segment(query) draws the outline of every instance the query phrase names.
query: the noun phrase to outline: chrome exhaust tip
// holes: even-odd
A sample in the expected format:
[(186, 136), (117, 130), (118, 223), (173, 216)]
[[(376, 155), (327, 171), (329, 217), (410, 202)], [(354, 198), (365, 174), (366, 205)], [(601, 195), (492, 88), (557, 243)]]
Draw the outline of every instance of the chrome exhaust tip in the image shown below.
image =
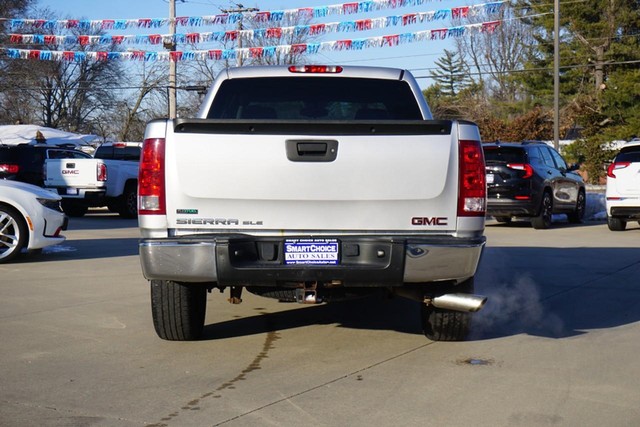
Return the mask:
[(451, 294), (446, 294), (433, 298), (424, 300), (427, 305), (431, 305), (437, 308), (445, 309), (464, 312), (477, 312), (484, 306), (487, 301), (487, 297), (479, 295), (456, 293)]

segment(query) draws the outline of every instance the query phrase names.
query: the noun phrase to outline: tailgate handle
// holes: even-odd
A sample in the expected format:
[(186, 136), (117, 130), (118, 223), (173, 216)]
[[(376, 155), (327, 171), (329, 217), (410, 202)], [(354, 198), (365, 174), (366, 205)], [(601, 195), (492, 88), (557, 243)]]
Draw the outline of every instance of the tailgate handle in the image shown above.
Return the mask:
[(75, 168), (75, 163), (66, 163), (65, 168), (73, 168), (71, 169)]
[(338, 140), (286, 140), (286, 151), (287, 157), (290, 161), (303, 162), (332, 162), (337, 158)]

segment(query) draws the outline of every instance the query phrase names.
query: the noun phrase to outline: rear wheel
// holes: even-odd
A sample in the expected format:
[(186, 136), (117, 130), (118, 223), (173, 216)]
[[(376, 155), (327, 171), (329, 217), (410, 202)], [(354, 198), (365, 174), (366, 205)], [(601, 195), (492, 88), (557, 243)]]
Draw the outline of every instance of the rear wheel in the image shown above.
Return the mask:
[[(461, 341), (465, 340), (469, 333), (471, 320), (471, 313), (437, 308), (430, 305), (421, 304), (421, 318), (422, 328), (425, 336), (434, 341)], [(472, 277), (450, 290), (453, 292), (466, 293), (474, 293), (474, 278)]]
[(82, 202), (76, 200), (66, 199), (62, 199), (61, 203), (62, 211), (70, 217), (81, 217), (85, 215), (88, 210), (88, 206)]
[(27, 226), (21, 214), (13, 208), (5, 205), (0, 205), (0, 263), (8, 262), (20, 254), (22, 250), (28, 243), (28, 231)]
[(624, 231), (626, 227), (626, 222), (624, 219), (616, 217), (608, 217), (608, 228), (612, 231)]
[(586, 196), (584, 192), (580, 190), (578, 197), (575, 211), (568, 214), (567, 215), (569, 222), (575, 224), (579, 224), (583, 222), (583, 220), (586, 208)]
[(542, 197), (540, 209), (538, 216), (532, 218), (531, 222), (534, 229), (546, 229), (550, 228), (552, 220), (552, 211), (553, 207), (551, 194), (547, 191), (545, 191)]
[(129, 218), (129, 219), (137, 217), (137, 185), (134, 183), (130, 183), (125, 186), (125, 189), (120, 201), (119, 202), (119, 207), (118, 211), (119, 215), (123, 218)]
[(200, 339), (203, 331), (206, 308), (207, 288), (201, 284), (188, 284), (165, 280), (153, 280), (150, 282), (151, 288), (151, 302), (154, 327), (158, 336), (163, 339), (177, 341), (188, 341)]

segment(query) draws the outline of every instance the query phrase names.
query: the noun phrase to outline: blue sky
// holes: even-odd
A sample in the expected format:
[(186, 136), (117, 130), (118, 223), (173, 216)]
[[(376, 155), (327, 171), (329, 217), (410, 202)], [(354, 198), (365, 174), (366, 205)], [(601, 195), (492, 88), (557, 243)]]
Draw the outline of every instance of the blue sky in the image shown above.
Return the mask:
[[(325, 51), (317, 55), (309, 57), (309, 61), (317, 63), (376, 66), (389, 66), (410, 69), (416, 77), (428, 76), (428, 72), (425, 68), (433, 67), (433, 62), (442, 56), (445, 48), (452, 49), (452, 41), (448, 39), (406, 44), (394, 47), (374, 48), (345, 52)], [(169, 16), (169, 4), (167, 0), (38, 0), (38, 7), (46, 7), (57, 13), (61, 19), (116, 19), (163, 18)], [(331, 15), (313, 23), (349, 21), (418, 12), (426, 12), (484, 3), (482, 0), (441, 0), (426, 2), (421, 6), (411, 8), (407, 7), (383, 10), (369, 13), (346, 15)], [(316, 41), (355, 39), (449, 27), (453, 26), (450, 20), (439, 20), (428, 23), (393, 27), (373, 31), (326, 34)], [(233, 3), (216, 0), (176, 0), (177, 16), (196, 16), (215, 15), (221, 13), (220, 9), (233, 7)], [(263, 11), (314, 7), (341, 4), (348, 1), (294, 0), (262, 1), (255, 0), (236, 1), (247, 7), (257, 7)], [(119, 34), (150, 34), (155, 33), (168, 34), (168, 27), (159, 29), (129, 30), (117, 32)], [(202, 32), (225, 31), (220, 25), (211, 27), (198, 27), (193, 31)], [(430, 78), (418, 78), (420, 85), (425, 88), (432, 83)]]

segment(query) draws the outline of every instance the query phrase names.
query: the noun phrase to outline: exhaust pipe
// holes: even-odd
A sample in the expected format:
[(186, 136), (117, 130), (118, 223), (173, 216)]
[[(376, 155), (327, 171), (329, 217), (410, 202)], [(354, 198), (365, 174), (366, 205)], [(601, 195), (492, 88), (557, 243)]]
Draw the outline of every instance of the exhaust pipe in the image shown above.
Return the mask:
[(484, 306), (487, 300), (487, 297), (479, 295), (456, 293), (451, 294), (447, 294), (432, 298), (425, 299), (424, 301), (427, 305), (431, 305), (437, 308), (445, 309), (464, 312), (477, 312)]

